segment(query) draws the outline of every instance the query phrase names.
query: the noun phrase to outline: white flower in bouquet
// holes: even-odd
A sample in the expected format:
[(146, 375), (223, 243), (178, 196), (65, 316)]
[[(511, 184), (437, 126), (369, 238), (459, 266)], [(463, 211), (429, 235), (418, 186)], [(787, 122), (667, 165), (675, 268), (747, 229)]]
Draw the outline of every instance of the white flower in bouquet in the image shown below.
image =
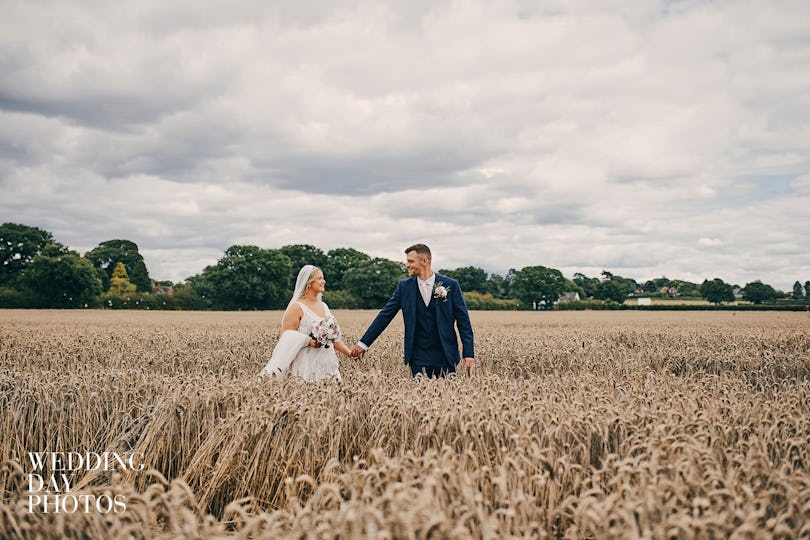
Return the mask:
[(331, 316), (325, 319), (317, 321), (313, 324), (312, 330), (309, 336), (319, 344), (325, 348), (329, 348), (336, 341), (340, 340), (341, 336), (341, 330), (339, 325), (334, 317)]

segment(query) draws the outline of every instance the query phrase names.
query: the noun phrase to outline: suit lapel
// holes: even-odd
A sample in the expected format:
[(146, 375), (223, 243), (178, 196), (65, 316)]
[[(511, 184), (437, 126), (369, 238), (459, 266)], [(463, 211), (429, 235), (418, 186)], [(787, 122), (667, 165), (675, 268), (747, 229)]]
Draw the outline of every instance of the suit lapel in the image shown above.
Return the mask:
[[(442, 305), (444, 302), (444, 300), (433, 298), (431, 298), (431, 302), (436, 302), (436, 314), (437, 322), (443, 319), (444, 309), (443, 311)], [(440, 282), (445, 286), (446, 278), (437, 274), (435, 274), (434, 289)]]
[(410, 287), (413, 305), (414, 311), (420, 307), (417, 303), (422, 301), (421, 295), (418, 284), (417, 277), (413, 276), (411, 279), (412, 282)]

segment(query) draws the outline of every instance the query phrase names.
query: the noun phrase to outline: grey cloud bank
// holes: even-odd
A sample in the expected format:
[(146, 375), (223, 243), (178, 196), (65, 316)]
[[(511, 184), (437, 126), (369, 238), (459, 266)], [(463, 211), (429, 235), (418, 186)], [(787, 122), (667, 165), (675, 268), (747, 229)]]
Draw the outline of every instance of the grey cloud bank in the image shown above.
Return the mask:
[(272, 3), (247, 1), (201, 5), (188, 2), (6, 2), (0, 35), (0, 219), (41, 227), (80, 252), (114, 237), (138, 242), (153, 278), (182, 280), (214, 262), (230, 244), (251, 243), (267, 247), (308, 242), (324, 249), (348, 246), (398, 260), (404, 247), (418, 240), (432, 245), (440, 268), (475, 264), (495, 273), (536, 263), (595, 276), (603, 269), (642, 280), (663, 275), (696, 281), (716, 277), (741, 284), (758, 278), (784, 290), (809, 279), (810, 91), (810, 4), (801, 1), (731, 2), (614, 0), (606, 2), (416, 2), (403, 7), (393, 2)]

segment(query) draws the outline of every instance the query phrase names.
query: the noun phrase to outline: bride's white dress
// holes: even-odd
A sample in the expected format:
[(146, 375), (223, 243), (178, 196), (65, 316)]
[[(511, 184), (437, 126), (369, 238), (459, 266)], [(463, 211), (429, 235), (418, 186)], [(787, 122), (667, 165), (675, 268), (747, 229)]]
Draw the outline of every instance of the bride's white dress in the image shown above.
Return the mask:
[[(286, 330), (282, 333), (269, 361), (261, 371), (260, 375), (274, 375), (281, 377), (291, 374), (296, 375), (306, 380), (319, 380), (333, 376), (341, 380), (337, 355), (333, 346), (316, 348), (308, 347), (310, 333), (314, 323), (325, 319), (314, 312), (301, 302), (295, 302), (303, 309), (303, 316), (296, 331)], [(324, 303), (326, 318), (331, 316), (328, 306)]]

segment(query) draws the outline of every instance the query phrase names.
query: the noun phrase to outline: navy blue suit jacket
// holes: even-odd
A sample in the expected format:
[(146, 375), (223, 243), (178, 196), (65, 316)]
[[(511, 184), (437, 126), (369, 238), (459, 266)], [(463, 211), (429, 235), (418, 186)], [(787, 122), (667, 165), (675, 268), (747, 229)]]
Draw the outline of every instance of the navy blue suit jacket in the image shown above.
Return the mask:
[[(436, 318), (442, 349), (448, 362), (455, 366), (460, 360), (456, 326), (461, 339), (463, 357), (474, 358), (474, 341), (472, 328), (464, 297), (457, 281), (442, 275), (436, 274), (434, 287), (440, 283), (448, 289), (447, 299), (435, 298), (436, 305)], [(412, 360), (415, 325), (418, 303), (423, 301), (418, 289), (417, 278), (413, 276), (399, 281), (396, 289), (360, 340), (365, 346), (370, 346), (389, 324), (399, 310), (402, 310), (404, 325), (404, 359), (406, 365)]]

